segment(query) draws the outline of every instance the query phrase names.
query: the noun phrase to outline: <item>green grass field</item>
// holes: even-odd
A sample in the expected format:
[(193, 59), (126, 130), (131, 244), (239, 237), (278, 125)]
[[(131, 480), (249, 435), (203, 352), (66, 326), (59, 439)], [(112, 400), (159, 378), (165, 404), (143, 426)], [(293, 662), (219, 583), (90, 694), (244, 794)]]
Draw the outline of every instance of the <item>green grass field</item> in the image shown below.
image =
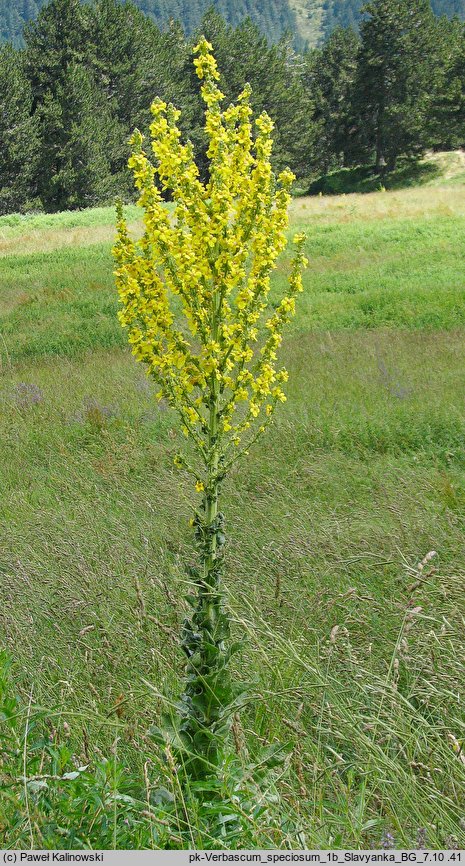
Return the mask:
[[(259, 826), (252, 841), (265, 846), (379, 848), (391, 833), (396, 847), (463, 847), (465, 839), (465, 711), (465, 566), (464, 543), (465, 493), (465, 188), (458, 182), (400, 191), (295, 200), (292, 206), (292, 228), (305, 226), (310, 263), (298, 314), (282, 349), (290, 374), (287, 402), (267, 436), (237, 469), (223, 491), (228, 527), (227, 591), (238, 636), (248, 636), (236, 666), (251, 684), (250, 699), (238, 722), (236, 742), (245, 759), (261, 744), (290, 743), (290, 752), (275, 787), (294, 825)], [(15, 686), (24, 701), (18, 726), (26, 726), (28, 701), (44, 709), (52, 742), (86, 765), (115, 750), (127, 771), (138, 775), (155, 749), (146, 732), (160, 714), (164, 694), (177, 695), (182, 660), (176, 641), (186, 608), (185, 564), (190, 558), (191, 483), (171, 466), (179, 442), (175, 416), (154, 400), (154, 388), (131, 357), (117, 319), (111, 256), (113, 212), (105, 208), (74, 214), (0, 219), (0, 440), (2, 444), (0, 518), (1, 642), (12, 658)], [(23, 810), (0, 793), (0, 840), (4, 846), (56, 846), (58, 830), (43, 830), (33, 789)], [(113, 836), (81, 834), (76, 817), (76, 833), (63, 847), (129, 845), (113, 826)], [(275, 274), (277, 287), (287, 279), (286, 259)], [(130, 839), (144, 845), (141, 828), (147, 814)], [(421, 569), (417, 564), (433, 549), (437, 555)]]

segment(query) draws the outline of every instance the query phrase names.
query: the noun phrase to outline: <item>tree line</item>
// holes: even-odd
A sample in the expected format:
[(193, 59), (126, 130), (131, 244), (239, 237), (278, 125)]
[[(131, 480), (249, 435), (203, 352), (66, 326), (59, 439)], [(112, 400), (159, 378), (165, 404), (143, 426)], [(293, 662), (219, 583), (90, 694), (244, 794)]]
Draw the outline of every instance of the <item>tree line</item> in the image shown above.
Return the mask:
[[(184, 31), (190, 35), (200, 26), (203, 16), (212, 4), (230, 25), (236, 26), (248, 16), (271, 41), (277, 42), (286, 30), (292, 31), (298, 40), (295, 15), (287, 0), (267, 0), (263, 3), (256, 0), (133, 0), (134, 4), (160, 27), (165, 27), (171, 19), (182, 22)], [(18, 46), (23, 45), (23, 30), (25, 23), (36, 18), (47, 0), (0, 0), (0, 41), (9, 41)], [(355, 2), (360, 4), (361, 0), (344, 0), (344, 2)], [(449, 0), (438, 0), (442, 3)], [(325, 18), (322, 25), (324, 29)]]
[[(150, 121), (150, 104), (155, 95), (175, 103), (182, 111), (182, 132), (200, 153), (201, 170), (206, 171), (203, 112), (198, 83), (192, 71), (192, 47), (197, 34), (187, 39), (180, 25), (172, 22), (165, 32), (131, 3), (103, 0), (83, 5), (79, 0), (51, 0), (26, 27), (24, 49), (6, 45), (0, 49), (0, 213), (39, 209), (50, 211), (78, 208), (109, 202), (119, 193), (130, 199), (133, 193), (127, 166), (128, 137), (135, 126), (146, 132)], [(380, 174), (394, 170), (400, 157), (416, 158), (427, 149), (454, 149), (465, 145), (465, 25), (457, 18), (435, 17), (428, 0), (373, 0), (366, 5), (359, 31), (349, 27), (336, 29), (322, 47), (299, 55), (288, 38), (271, 45), (250, 19), (233, 28), (212, 8), (206, 13), (199, 28), (214, 45), (227, 101), (232, 101), (248, 80), (253, 88), (253, 109), (268, 111), (276, 123), (274, 162), (277, 170), (289, 164), (303, 185), (316, 176), (343, 167), (370, 165)]]
[[(286, 31), (293, 32), (294, 46), (304, 50), (309, 30), (304, 26), (305, 14), (310, 15), (314, 0), (305, 0), (297, 6), (290, 0), (219, 0), (132, 0), (135, 4), (160, 27), (164, 27), (171, 19), (181, 21), (185, 32), (190, 35), (197, 30), (206, 11), (212, 4), (230, 25), (236, 26), (249, 16), (271, 42), (277, 42)], [(358, 26), (362, 17), (361, 8), (365, 0), (320, 0), (319, 14), (311, 19), (312, 40), (325, 40), (336, 27)], [(37, 17), (38, 13), (48, 0), (0, 0), (0, 41), (9, 41), (18, 46), (23, 45), (23, 29), (26, 22)], [(465, 0), (430, 0), (435, 15), (458, 16), (465, 19)]]
[[(323, 4), (324, 16), (324, 29), (325, 35), (329, 35), (336, 27), (358, 26), (363, 16), (363, 2), (360, 0), (324, 0)], [(445, 15), (450, 18), (457, 16), (463, 19), (465, 16), (465, 5), (464, 0), (431, 0), (431, 6), (434, 14), (438, 16)]]

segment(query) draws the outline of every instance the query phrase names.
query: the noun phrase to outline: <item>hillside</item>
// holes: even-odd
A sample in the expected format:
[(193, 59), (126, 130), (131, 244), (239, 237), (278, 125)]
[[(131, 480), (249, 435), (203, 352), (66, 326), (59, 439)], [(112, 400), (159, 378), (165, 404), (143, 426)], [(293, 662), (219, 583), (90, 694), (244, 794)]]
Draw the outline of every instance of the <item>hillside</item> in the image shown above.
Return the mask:
[[(265, 0), (261, 2), (254, 0), (134, 0), (135, 4), (162, 26), (172, 18), (180, 20), (188, 34), (198, 27), (204, 13), (212, 4), (234, 26), (249, 15), (271, 40), (277, 40), (287, 29), (296, 33), (298, 45), (315, 45), (323, 39), (337, 26), (357, 25), (364, 0)], [(25, 22), (36, 17), (45, 0), (0, 0), (0, 39), (20, 44), (22, 29)], [(459, 16), (465, 19), (465, 0), (431, 0), (434, 12), (438, 15)]]
[(20, 44), (22, 31), (25, 22), (36, 17), (41, 8), (44, 4), (43, 0), (11, 0), (0, 0), (0, 39), (3, 41), (11, 41), (15, 44)]

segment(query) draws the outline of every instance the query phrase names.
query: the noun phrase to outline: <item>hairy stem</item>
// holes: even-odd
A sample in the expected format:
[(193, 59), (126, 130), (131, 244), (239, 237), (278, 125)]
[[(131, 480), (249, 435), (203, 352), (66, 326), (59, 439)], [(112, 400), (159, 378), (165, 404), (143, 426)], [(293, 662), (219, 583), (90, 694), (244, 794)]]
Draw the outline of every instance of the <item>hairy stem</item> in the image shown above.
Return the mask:
[[(229, 634), (228, 618), (223, 610), (221, 584), (224, 541), (223, 516), (219, 511), (219, 468), (220, 464), (219, 419), (219, 384), (214, 372), (210, 379), (207, 475), (202, 510), (196, 521), (196, 541), (199, 554), (199, 567), (195, 570), (196, 596), (192, 603), (194, 610), (191, 620), (185, 623), (182, 645), (187, 655), (186, 685), (182, 700), (182, 731), (188, 752), (184, 762), (186, 773), (191, 780), (203, 779), (214, 774), (221, 763), (232, 714), (232, 692), (227, 669), (229, 656), (226, 644)], [(212, 307), (212, 339), (217, 340), (221, 302), (214, 292)]]

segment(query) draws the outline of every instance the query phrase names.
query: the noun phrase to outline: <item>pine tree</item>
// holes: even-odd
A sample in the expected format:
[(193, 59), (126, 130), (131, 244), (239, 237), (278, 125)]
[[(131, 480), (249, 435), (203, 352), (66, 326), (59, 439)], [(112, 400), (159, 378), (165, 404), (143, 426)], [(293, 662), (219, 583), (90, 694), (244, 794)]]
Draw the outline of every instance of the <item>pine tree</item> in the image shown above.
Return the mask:
[(445, 150), (464, 147), (465, 143), (465, 28), (457, 18), (450, 21), (444, 18), (438, 20), (436, 29), (437, 35), (435, 52), (436, 58), (436, 72), (431, 110), (428, 127), (430, 142), (437, 149)]
[(113, 166), (118, 160), (124, 133), (111, 113), (105, 95), (96, 85), (90, 72), (78, 64), (70, 63), (54, 94), (49, 91), (36, 112), (43, 132), (40, 153), (40, 170), (38, 178), (38, 188), (43, 203), (48, 212), (91, 206), (112, 201), (115, 191), (125, 187), (124, 172), (115, 172)]
[[(131, 101), (128, 87), (118, 94), (115, 82), (121, 80), (118, 51), (120, 43), (115, 38), (113, 66), (104, 63), (108, 47), (103, 38), (103, 27), (96, 27), (96, 11), (77, 0), (52, 0), (26, 30), (26, 67), (32, 89), (36, 119), (40, 137), (37, 189), (44, 206), (49, 211), (88, 206), (109, 199), (118, 177), (119, 187), (124, 186), (125, 162), (124, 143), (129, 133), (129, 125), (122, 125), (118, 117), (118, 107), (126, 100)], [(136, 16), (143, 16), (134, 9)]]
[(63, 80), (71, 63), (80, 63), (85, 56), (92, 38), (91, 20), (89, 8), (78, 0), (51, 0), (40, 12), (37, 20), (28, 24), (25, 30), (26, 54), (26, 71), (32, 88), (35, 105), (39, 105), (49, 91), (53, 93)]
[(362, 9), (366, 17), (361, 24), (361, 50), (356, 85), (355, 109), (359, 120), (359, 157), (361, 151), (367, 159), (375, 152), (376, 170), (393, 169), (399, 155), (412, 155), (420, 153), (426, 144), (426, 119), (430, 101), (431, 79), (433, 72), (434, 19), (428, 0), (373, 0)]
[(133, 3), (122, 3), (117, 0), (97, 0), (90, 13), (92, 34), (87, 51), (87, 62), (92, 68), (96, 82), (106, 95), (113, 112), (128, 130), (132, 129), (137, 122), (145, 78), (154, 62), (155, 45), (160, 33), (156, 26)]
[[(175, 102), (181, 106), (187, 122), (192, 113), (192, 104), (195, 100), (195, 95), (188, 77), (184, 76), (185, 67), (190, 48), (181, 26), (173, 20), (163, 33), (146, 19), (146, 23), (151, 25), (149, 30), (145, 30), (140, 41), (138, 71), (138, 79), (134, 87), (133, 100), (133, 112), (134, 122), (130, 124), (132, 130), (134, 124), (147, 133), (151, 120), (150, 106), (156, 94), (166, 102)], [(127, 119), (121, 116), (125, 123)]]
[(213, 9), (224, 18), (232, 27), (236, 27), (249, 17), (271, 41), (278, 41), (286, 31), (295, 31), (296, 27), (295, 15), (289, 3), (282, 0), (267, 0), (267, 2), (257, 2), (257, 0), (137, 0), (137, 5), (161, 27), (166, 25), (170, 20), (177, 20), (181, 22), (186, 33), (190, 35), (197, 31), (201, 24), (202, 19), (209, 9)]
[(314, 160), (315, 167), (326, 173), (329, 169), (339, 167), (345, 164), (350, 146), (351, 129), (353, 124), (351, 108), (354, 83), (357, 69), (360, 40), (355, 30), (350, 27), (336, 29), (321, 49), (316, 49), (307, 56), (306, 82), (315, 102), (314, 120), (318, 125), (318, 150)]
[(323, 32), (326, 39), (336, 29), (350, 27), (356, 29), (360, 23), (361, 15), (360, 9), (361, 5), (361, 0), (338, 0), (338, 3), (333, 0), (325, 0), (323, 8)]
[(35, 197), (34, 174), (37, 157), (38, 138), (36, 124), (32, 116), (32, 93), (24, 71), (22, 55), (9, 44), (0, 49), (0, 103), (2, 107), (0, 114), (0, 214), (21, 211), (32, 204)]

